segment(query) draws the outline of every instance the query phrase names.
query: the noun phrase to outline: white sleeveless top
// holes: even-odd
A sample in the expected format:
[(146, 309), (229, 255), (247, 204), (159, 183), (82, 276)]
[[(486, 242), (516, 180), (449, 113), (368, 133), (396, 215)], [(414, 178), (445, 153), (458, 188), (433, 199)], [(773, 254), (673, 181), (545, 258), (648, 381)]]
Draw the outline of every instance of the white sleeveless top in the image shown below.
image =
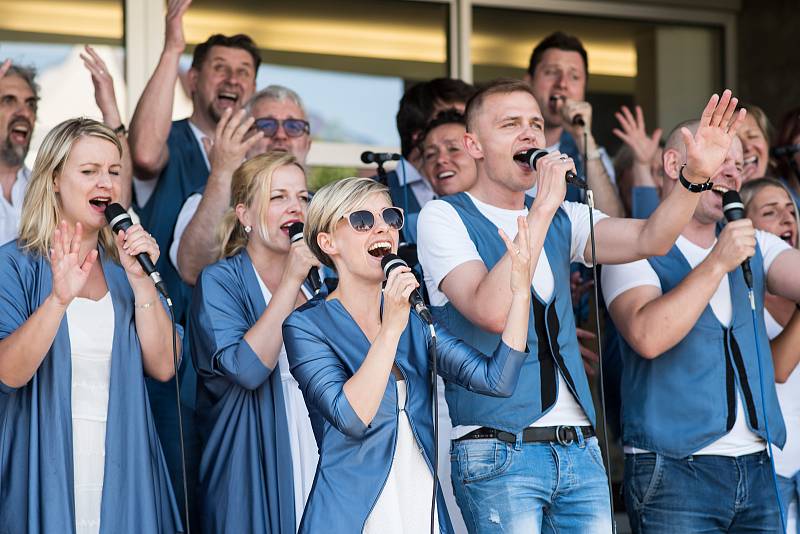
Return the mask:
[[(773, 448), (776, 472), (782, 476), (790, 478), (800, 471), (800, 364), (790, 375), (786, 382), (782, 384), (776, 384), (777, 395), (784, 419), (787, 434), (785, 447), (781, 450), (776, 447)], [(765, 308), (764, 313), (765, 324), (768, 337), (772, 340), (782, 332), (783, 328)]]
[(110, 292), (98, 301), (84, 298), (76, 298), (71, 302), (66, 311), (71, 350), (72, 375), (71, 380), (71, 394), (76, 534), (95, 534), (99, 532), (104, 472), (106, 426), (108, 405), (111, 363), (114, 329), (114, 310)]
[[(397, 380), (398, 422), (395, 450), (389, 474), (378, 499), (365, 523), (363, 534), (388, 534), (425, 533), (430, 531), (431, 501), (433, 482), (432, 474), (415, 439), (405, 408), (407, 396), (406, 384), (404, 380)], [(437, 513), (435, 532), (439, 531)]]
[[(311, 424), (306, 404), (298, 383), (290, 373), (287, 355), (283, 344), (278, 359), (278, 363), (285, 406), (292, 460), (296, 524), (298, 528), (307, 499), (312, 487), (318, 461), (318, 449)], [(269, 305), (272, 295), (253, 266), (258, 281), (266, 304)], [(304, 294), (309, 300), (312, 296), (302, 287)]]

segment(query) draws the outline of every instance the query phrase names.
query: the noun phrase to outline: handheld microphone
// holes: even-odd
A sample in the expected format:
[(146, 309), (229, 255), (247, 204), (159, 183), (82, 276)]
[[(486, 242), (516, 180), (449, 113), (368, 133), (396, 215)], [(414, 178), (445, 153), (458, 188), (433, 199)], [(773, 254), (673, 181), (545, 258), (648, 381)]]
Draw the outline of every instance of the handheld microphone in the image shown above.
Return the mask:
[[(433, 323), (433, 319), (418, 290), (416, 288), (409, 296), (409, 301), (412, 307), (423, 320), (430, 325)], [(389, 254), (383, 256), (381, 263), (385, 277), (387, 278), (392, 270), (399, 267), (408, 267), (408, 264), (401, 258), (395, 254)]]
[(772, 148), (770, 151), (770, 155), (777, 158), (787, 156), (791, 156), (800, 151), (800, 144), (794, 144), (790, 145), (785, 145)]
[[(104, 209), (104, 214), (114, 234), (118, 234), (120, 230), (127, 231), (133, 224), (130, 216), (124, 208), (119, 203), (111, 203)], [(160, 274), (156, 269), (148, 253), (143, 252), (136, 255), (136, 258), (143, 270), (151, 279), (155, 285), (156, 288), (164, 297), (171, 307), (172, 303)]]
[[(526, 163), (533, 169), (536, 170), (537, 161), (549, 153), (543, 149), (533, 148), (523, 153), (514, 155), (514, 160)], [(566, 182), (582, 189), (587, 189), (587, 184), (582, 180), (572, 171), (568, 170), (565, 175)]]
[[(738, 192), (730, 190), (723, 193), (723, 211), (727, 221), (731, 222), (745, 218), (745, 212), (743, 203)], [(745, 281), (749, 289), (753, 288), (752, 275), (749, 259), (745, 259), (741, 265)]]
[(585, 127), (586, 125), (582, 115), (578, 114), (576, 114), (572, 119), (571, 123), (575, 126), (581, 127)]
[(370, 151), (363, 151), (360, 157), (361, 161), (366, 164), (375, 163), (381, 165), (386, 162), (391, 161), (398, 161), (401, 159), (401, 155), (396, 153), (377, 153)]
[[(303, 234), (304, 224), (301, 222), (294, 222), (289, 227), (289, 232), (290, 242), (293, 243), (303, 238)], [(309, 270), (306, 280), (313, 289), (314, 293), (318, 292), (321, 286), (321, 282), (317, 268), (313, 267)]]

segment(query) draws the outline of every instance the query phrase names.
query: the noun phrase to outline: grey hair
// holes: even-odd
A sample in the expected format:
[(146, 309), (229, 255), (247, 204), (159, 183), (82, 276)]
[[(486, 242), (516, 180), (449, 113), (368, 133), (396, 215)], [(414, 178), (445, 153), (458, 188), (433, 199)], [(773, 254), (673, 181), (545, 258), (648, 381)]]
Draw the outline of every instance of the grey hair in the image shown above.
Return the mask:
[(39, 99), (39, 93), (40, 89), (39, 85), (34, 81), (37, 74), (35, 67), (31, 66), (24, 66), (12, 64), (4, 76), (17, 76), (23, 79), (28, 84), (37, 100)]
[(306, 110), (302, 100), (296, 92), (284, 86), (278, 85), (270, 85), (253, 95), (246, 106), (247, 109), (250, 113), (255, 103), (263, 99), (266, 99), (278, 101), (291, 101), (299, 107), (303, 113), (303, 114), (307, 116)]

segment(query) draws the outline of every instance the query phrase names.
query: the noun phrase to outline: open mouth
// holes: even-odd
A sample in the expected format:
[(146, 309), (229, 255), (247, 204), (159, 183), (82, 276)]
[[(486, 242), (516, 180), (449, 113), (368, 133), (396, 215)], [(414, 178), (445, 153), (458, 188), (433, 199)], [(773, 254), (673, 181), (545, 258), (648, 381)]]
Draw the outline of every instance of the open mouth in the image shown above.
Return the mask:
[(443, 171), (437, 174), (436, 177), (439, 180), (445, 180), (451, 178), (457, 174), (453, 171), (449, 170), (447, 171)]
[(27, 144), (30, 134), (31, 130), (31, 126), (21, 121), (11, 125), (10, 132), (9, 137), (10, 135), (11, 140), (18, 144)]
[(548, 100), (548, 107), (551, 113), (557, 113), (560, 105), (567, 98), (563, 95), (551, 95)]
[(94, 210), (100, 213), (104, 213), (106, 208), (111, 201), (110, 197), (94, 197), (88, 201)]
[(519, 151), (514, 154), (513, 158), (516, 164), (526, 172), (531, 172), (530, 163), (527, 154), (530, 148), (526, 148)]
[(231, 92), (221, 92), (217, 94), (217, 99), (223, 107), (233, 106), (237, 103), (239, 99), (239, 95), (235, 93)]
[(280, 230), (288, 236), (290, 233), (290, 227), (295, 223), (299, 222), (303, 222), (298, 219), (293, 219), (286, 222), (280, 226)]
[(793, 247), (795, 246), (795, 241), (796, 241), (794, 233), (794, 231), (790, 230), (788, 230), (783, 233), (779, 234), (778, 236), (788, 244)]
[(717, 195), (721, 200), (724, 193), (725, 193), (729, 191), (730, 189), (722, 185), (716, 184), (712, 187), (711, 191)]
[(759, 161), (759, 159), (757, 155), (753, 155), (752, 157), (746, 158), (744, 159), (743, 163), (745, 166), (752, 165), (757, 165)]
[(391, 243), (387, 241), (381, 241), (372, 244), (368, 249), (368, 253), (372, 256), (376, 258), (382, 258), (388, 254), (391, 253), (392, 247)]

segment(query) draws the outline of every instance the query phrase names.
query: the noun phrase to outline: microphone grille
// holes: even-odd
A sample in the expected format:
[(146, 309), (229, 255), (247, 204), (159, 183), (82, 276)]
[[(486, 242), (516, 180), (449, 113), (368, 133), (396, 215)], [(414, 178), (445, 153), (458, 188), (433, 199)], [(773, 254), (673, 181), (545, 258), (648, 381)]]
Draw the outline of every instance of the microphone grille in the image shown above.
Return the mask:
[(120, 204), (116, 203), (111, 203), (106, 206), (104, 213), (106, 220), (110, 223), (115, 219), (122, 215), (128, 216), (126, 211)]
[(302, 239), (303, 235), (304, 224), (301, 222), (295, 222), (290, 225), (288, 229), (291, 243)]
[(384, 272), (385, 276), (388, 276), (389, 272), (393, 269), (400, 266), (407, 266), (407, 263), (401, 258), (397, 254), (389, 253), (384, 256), (381, 261), (381, 265)]
[(362, 162), (363, 163), (368, 164), (373, 162), (373, 153), (370, 151), (364, 151), (363, 153), (362, 151), (360, 158)]
[(744, 209), (744, 205), (738, 192), (733, 190), (730, 190), (723, 193), (722, 197), (723, 205), (723, 209), (725, 210), (737, 208)]

